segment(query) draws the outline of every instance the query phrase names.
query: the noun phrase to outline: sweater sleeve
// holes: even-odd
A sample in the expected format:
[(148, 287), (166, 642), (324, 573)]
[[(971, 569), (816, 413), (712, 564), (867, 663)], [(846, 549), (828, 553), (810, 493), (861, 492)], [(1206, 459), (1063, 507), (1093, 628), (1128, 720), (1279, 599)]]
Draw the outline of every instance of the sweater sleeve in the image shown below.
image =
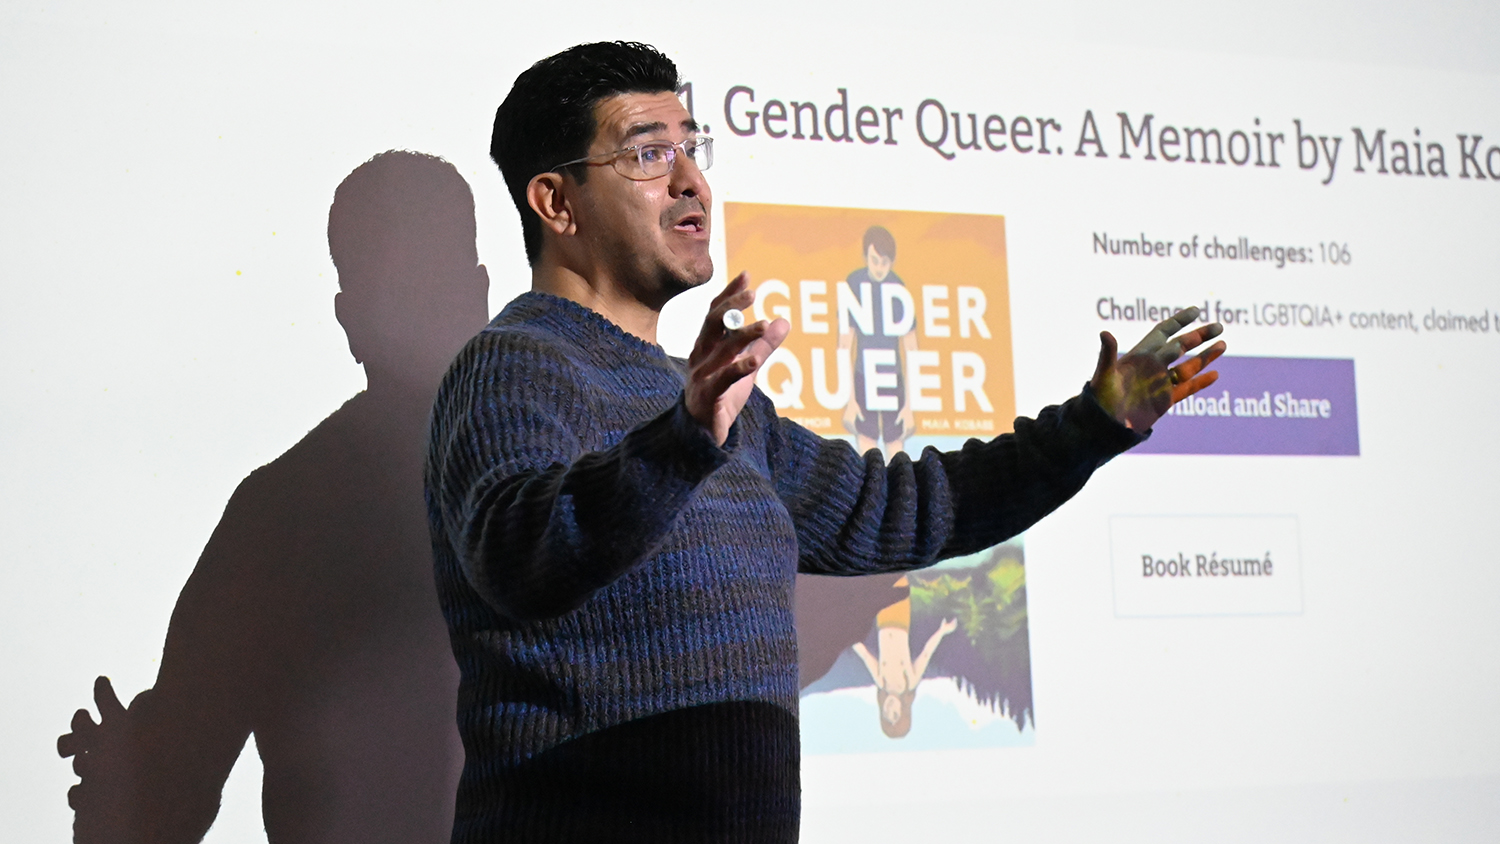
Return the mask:
[(496, 611), (515, 620), (547, 619), (570, 611), (652, 553), (691, 500), (700, 483), (730, 457), (678, 402), (602, 450), (585, 450), (591, 401), (568, 362), (537, 344), (503, 336), (481, 335), (456, 361), (435, 404), (428, 467), (428, 495), (433, 496), (434, 528), (456, 558), (469, 585)]
[(946, 558), (977, 552), (1022, 532), (1073, 496), (1100, 465), (1144, 439), (1104, 412), (1087, 385), (1081, 394), (1058, 406), (1045, 407), (1035, 418), (1017, 417), (1013, 431), (986, 441), (971, 439), (959, 451), (941, 452), (928, 446), (915, 462), (902, 452), (887, 463), (877, 448), (861, 456), (846, 441), (824, 439), (785, 419), (776, 419), (768, 444), (769, 461), (778, 492), (793, 517), (799, 545), (799, 570), (805, 573), (860, 574), (918, 568)]

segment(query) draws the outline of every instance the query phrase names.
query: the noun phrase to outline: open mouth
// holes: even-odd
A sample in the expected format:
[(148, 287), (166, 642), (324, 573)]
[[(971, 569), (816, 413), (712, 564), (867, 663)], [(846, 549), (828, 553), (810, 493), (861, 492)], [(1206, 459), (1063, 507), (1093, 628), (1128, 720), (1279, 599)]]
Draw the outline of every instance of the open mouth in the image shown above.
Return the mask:
[(698, 234), (703, 232), (706, 227), (706, 215), (700, 212), (695, 212), (684, 216), (676, 221), (672, 227), (676, 231), (691, 234)]
[(708, 214), (703, 204), (694, 197), (682, 197), (663, 217), (663, 222), (669, 224), (666, 226), (675, 232), (687, 235), (698, 236), (706, 234), (708, 223)]

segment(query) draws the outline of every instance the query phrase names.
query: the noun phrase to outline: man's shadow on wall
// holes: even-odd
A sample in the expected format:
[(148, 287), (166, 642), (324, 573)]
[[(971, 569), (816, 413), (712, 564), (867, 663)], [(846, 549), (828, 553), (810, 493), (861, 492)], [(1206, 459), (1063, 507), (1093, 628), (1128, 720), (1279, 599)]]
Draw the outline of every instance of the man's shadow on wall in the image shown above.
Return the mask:
[(454, 795), (463, 760), (455, 719), (458, 676), (436, 597), (421, 475), (427, 422), (437, 384), (454, 354), (487, 323), (488, 275), (477, 260), (473, 195), (452, 165), (432, 156), (393, 150), (360, 166), (338, 187), (329, 217), (329, 242), (341, 289), (333, 303), (355, 359), (364, 365), (369, 388), (352, 398), (282, 456), (248, 476), (236, 490), (175, 606), (156, 683), (124, 709), (103, 676), (95, 683), (100, 725), (81, 709), (58, 746), (83, 780), (70, 793), (77, 842), (198, 842), (217, 815), (223, 783), (252, 732), (264, 766), (263, 813), (269, 840), (281, 842), (447, 842), (451, 834)]

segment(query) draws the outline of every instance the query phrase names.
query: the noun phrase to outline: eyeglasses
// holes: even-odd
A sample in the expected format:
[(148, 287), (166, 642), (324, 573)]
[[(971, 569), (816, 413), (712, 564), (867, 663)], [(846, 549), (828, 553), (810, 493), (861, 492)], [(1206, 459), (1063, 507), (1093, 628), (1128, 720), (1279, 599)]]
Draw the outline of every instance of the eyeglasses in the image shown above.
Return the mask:
[(713, 138), (706, 136), (697, 136), (681, 142), (655, 141), (641, 144), (606, 153), (581, 158), (556, 165), (555, 170), (578, 164), (611, 164), (618, 173), (629, 179), (640, 181), (655, 179), (666, 175), (672, 171), (679, 151), (695, 163), (701, 172), (711, 168)]

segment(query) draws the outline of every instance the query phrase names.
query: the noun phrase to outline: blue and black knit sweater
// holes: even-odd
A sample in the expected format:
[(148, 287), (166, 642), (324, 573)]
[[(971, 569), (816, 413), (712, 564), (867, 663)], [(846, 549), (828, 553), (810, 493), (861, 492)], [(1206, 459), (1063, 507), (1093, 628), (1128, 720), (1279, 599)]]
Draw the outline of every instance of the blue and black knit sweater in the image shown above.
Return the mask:
[(792, 601), (795, 572), (854, 575), (922, 567), (942, 558), (975, 552), (1017, 534), (1072, 496), (1098, 466), (1140, 440), (1084, 395), (1015, 422), (1015, 432), (947, 454), (928, 449), (916, 460), (865, 455), (778, 417), (766, 396), (755, 391), (721, 447), (688, 415), (681, 401), (685, 365), (578, 303), (529, 292), (516, 299), (458, 355), (440, 390), (433, 414), (426, 482), (439, 594), (461, 674), (458, 717), (467, 759), (459, 794), (454, 841), (585, 839), (611, 824), (604, 838), (654, 840), (795, 840), (798, 804), (797, 669)]

